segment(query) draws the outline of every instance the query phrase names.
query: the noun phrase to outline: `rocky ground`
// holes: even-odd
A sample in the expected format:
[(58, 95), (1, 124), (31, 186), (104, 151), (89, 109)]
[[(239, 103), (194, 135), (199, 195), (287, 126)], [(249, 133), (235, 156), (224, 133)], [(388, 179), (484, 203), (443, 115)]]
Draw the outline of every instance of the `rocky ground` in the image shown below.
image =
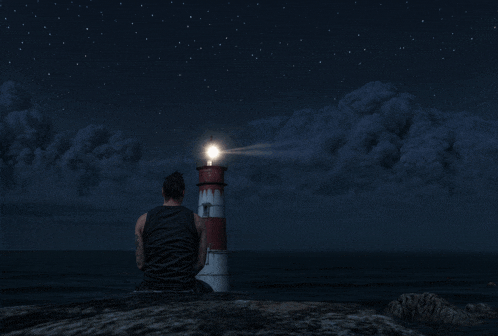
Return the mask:
[[(460, 310), (446, 303), (433, 303), (443, 299), (431, 294), (410, 294), (390, 303), (383, 314), (357, 304), (345, 304), (325, 302), (283, 302), (250, 300), (244, 293), (215, 293), (199, 295), (175, 295), (164, 293), (147, 293), (143, 292), (74, 304), (7, 307), (0, 309), (0, 332), (4, 335), (179, 335), (392, 335), (438, 335), (467, 334), (463, 327), (471, 328), (496, 318), (496, 311), (481, 306), (478, 313), (469, 311), (463, 314), (469, 318), (465, 323), (459, 317), (456, 323), (429, 318), (431, 310), (437, 315), (438, 307), (444, 307), (443, 317), (450, 314), (448, 307), (452, 307), (460, 314)], [(422, 303), (432, 307), (425, 310), (421, 307)], [(483, 330), (489, 330), (487, 325)]]

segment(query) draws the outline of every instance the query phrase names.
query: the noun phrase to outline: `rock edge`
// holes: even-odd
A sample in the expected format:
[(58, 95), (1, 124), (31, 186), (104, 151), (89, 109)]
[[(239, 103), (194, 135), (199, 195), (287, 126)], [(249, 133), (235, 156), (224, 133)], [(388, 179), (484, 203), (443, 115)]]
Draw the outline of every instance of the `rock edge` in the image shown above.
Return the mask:
[(249, 300), (242, 296), (233, 295), (206, 294), (199, 296), (178, 296), (161, 293), (142, 293), (135, 295), (62, 305), (19, 306), (0, 309), (0, 321), (5, 335), (121, 335), (125, 334), (142, 335), (302, 335), (382, 335), (417, 336), (422, 334), (397, 324), (393, 318), (378, 314), (375, 310), (367, 309), (357, 304), (346, 304), (322, 302), (300, 302), (290, 301), (282, 302)]

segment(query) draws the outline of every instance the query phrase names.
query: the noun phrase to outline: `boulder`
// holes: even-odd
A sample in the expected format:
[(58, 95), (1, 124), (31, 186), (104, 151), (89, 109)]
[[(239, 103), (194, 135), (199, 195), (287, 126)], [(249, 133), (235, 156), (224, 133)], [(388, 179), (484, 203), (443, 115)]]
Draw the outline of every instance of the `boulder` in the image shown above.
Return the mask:
[(424, 293), (422, 294), (410, 293), (408, 294), (402, 294), (397, 300), (389, 302), (386, 312), (401, 319), (409, 321), (417, 321), (427, 323), (432, 323), (441, 324), (439, 323), (467, 326), (471, 326), (481, 323), (483, 318), (498, 318), (497, 312), (488, 305), (482, 303), (476, 304), (468, 304), (465, 310), (459, 308), (451, 304), (446, 300), (433, 293)]
[(465, 311), (471, 314), (472, 317), (477, 320), (484, 319), (489, 319), (498, 318), (498, 312), (490, 306), (486, 304), (482, 303), (479, 303), (475, 304), (467, 304), (465, 308)]

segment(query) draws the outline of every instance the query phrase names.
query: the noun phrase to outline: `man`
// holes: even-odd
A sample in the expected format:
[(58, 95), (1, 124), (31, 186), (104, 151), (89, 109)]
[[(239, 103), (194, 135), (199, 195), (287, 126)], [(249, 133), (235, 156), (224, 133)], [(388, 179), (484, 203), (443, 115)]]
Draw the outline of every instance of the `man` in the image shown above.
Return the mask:
[(136, 247), (136, 260), (138, 268), (144, 272), (144, 279), (136, 290), (140, 291), (154, 290), (180, 292), (191, 292), (200, 293), (213, 291), (209, 285), (195, 278), (204, 266), (206, 258), (207, 244), (205, 220), (181, 205), (185, 194), (185, 185), (182, 174), (177, 171), (165, 178), (162, 190), (164, 204), (155, 208), (144, 214), (138, 220), (135, 227)]

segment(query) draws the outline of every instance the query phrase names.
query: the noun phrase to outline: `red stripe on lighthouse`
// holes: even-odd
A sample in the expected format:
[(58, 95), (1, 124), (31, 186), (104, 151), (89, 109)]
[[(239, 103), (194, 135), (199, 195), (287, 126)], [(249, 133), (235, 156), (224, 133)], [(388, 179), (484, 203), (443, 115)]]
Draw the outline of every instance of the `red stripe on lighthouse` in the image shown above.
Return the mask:
[(216, 166), (205, 166), (201, 167), (198, 167), (197, 170), (199, 170), (199, 184), (212, 183), (216, 184), (221, 183), (219, 184), (224, 184), (224, 173), (227, 169), (226, 167)]
[[(211, 250), (227, 250), (226, 221), (224, 214), (224, 202), (223, 198), (224, 190), (224, 173), (228, 168), (221, 166), (204, 166), (196, 168), (199, 172), (199, 182), (197, 185), (199, 188), (199, 216), (207, 217), (206, 212), (210, 216), (206, 219), (207, 239), (207, 243)], [(205, 207), (209, 207), (207, 211)]]
[(227, 250), (226, 224), (226, 218), (221, 218), (211, 217), (206, 220), (207, 238), (207, 243), (211, 250)]

